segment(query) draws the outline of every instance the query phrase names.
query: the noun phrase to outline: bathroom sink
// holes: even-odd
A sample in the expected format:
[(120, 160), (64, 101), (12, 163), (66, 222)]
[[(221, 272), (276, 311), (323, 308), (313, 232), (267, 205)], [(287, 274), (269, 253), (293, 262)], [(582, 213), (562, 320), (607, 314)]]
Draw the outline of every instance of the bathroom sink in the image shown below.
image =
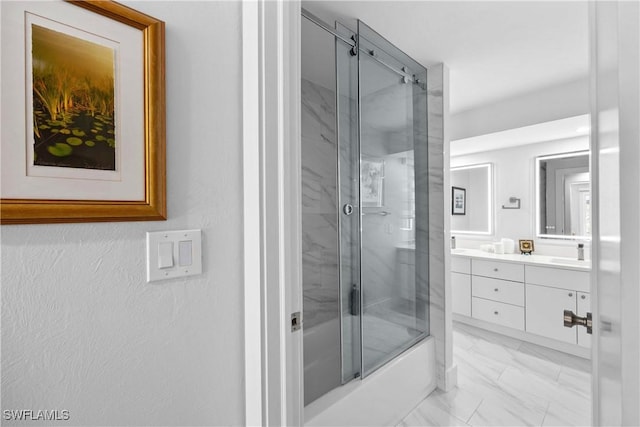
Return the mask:
[(560, 264), (577, 266), (586, 267), (590, 267), (590, 261), (572, 259), (568, 258), (552, 258), (548, 261), (555, 264)]
[(455, 254), (459, 254), (467, 252), (467, 250), (465, 249), (453, 249), (452, 248), (451, 253)]

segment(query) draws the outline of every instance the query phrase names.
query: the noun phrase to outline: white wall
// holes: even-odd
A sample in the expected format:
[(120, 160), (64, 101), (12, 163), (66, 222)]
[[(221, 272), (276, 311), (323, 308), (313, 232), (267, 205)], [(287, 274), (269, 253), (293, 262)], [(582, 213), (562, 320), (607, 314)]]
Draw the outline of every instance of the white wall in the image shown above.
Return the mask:
[[(494, 192), (495, 232), (493, 236), (485, 237), (469, 237), (462, 234), (456, 234), (457, 247), (478, 247), (481, 243), (498, 240), (502, 238), (521, 239), (535, 239), (536, 253), (563, 256), (575, 256), (575, 242), (566, 243), (556, 242), (543, 242), (535, 237), (535, 157), (540, 156), (589, 149), (589, 140), (585, 137), (566, 140), (540, 143), (453, 157), (449, 160), (452, 167), (484, 163), (494, 163)], [(509, 199), (512, 195), (521, 199), (521, 210), (509, 210), (501, 209), (502, 205), (509, 205)]]
[[(243, 352), (241, 124), (241, 4), (237, 2), (124, 2), (166, 22), (167, 76), (167, 118), (168, 222), (2, 226), (2, 409), (68, 409), (71, 419), (63, 425), (243, 425)], [(147, 284), (145, 280), (145, 231), (196, 228), (203, 229), (203, 274), (192, 278)]]

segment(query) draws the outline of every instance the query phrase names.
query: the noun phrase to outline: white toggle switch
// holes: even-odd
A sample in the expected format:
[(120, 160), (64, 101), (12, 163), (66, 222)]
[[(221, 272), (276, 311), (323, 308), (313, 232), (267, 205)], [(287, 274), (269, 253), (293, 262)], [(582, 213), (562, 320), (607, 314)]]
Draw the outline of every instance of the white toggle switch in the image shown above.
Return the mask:
[(192, 241), (179, 241), (179, 266), (192, 266)]
[(166, 279), (172, 279), (201, 274), (202, 272), (202, 252), (201, 245), (202, 241), (201, 230), (194, 230), (167, 231), (147, 232), (147, 282)]
[(174, 267), (173, 258), (173, 242), (160, 242), (158, 246), (158, 268), (162, 269)]

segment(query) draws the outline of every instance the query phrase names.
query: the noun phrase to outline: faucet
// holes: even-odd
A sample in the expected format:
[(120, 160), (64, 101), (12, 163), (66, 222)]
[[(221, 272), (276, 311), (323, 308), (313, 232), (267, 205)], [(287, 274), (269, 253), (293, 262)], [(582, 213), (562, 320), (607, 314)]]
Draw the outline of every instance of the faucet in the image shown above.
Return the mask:
[(577, 247), (578, 254), (578, 258), (577, 259), (581, 261), (584, 260), (584, 245), (583, 243), (579, 243)]

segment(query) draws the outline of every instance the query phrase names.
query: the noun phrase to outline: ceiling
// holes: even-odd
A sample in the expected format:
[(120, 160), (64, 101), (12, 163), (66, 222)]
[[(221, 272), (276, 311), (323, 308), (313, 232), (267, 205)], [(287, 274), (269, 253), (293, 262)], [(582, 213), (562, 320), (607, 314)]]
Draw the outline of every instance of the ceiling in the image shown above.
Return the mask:
[(506, 147), (512, 147), (536, 143), (569, 139), (588, 136), (590, 127), (590, 120), (589, 115), (585, 114), (580, 116), (572, 117), (504, 131), (452, 141), (451, 140), (450, 151), (451, 156), (456, 156), (499, 149)]
[(304, 7), (331, 25), (337, 20), (355, 29), (356, 19), (360, 19), (416, 60), (426, 66), (441, 62), (447, 64), (450, 70), (450, 110), (452, 114), (473, 109), (505, 99), (584, 78), (588, 73), (588, 5), (585, 1), (347, 1), (302, 1)]

